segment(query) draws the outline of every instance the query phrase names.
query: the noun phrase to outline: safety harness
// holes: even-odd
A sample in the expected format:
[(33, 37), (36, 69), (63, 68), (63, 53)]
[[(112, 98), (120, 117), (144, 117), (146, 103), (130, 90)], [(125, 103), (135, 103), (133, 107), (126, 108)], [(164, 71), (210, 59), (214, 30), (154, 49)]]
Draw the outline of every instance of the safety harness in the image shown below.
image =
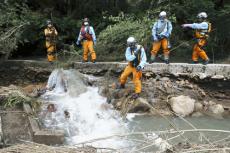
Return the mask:
[(82, 26), (81, 30), (81, 34), (83, 38), (83, 40), (89, 40), (89, 41), (93, 40), (92, 35), (88, 32), (90, 31), (90, 27), (88, 26)]
[(156, 34), (159, 35), (162, 33), (166, 26), (167, 26), (167, 31), (168, 29), (169, 25), (168, 27), (169, 22), (170, 21), (166, 20), (163, 25), (159, 28), (158, 27), (158, 21), (157, 24)]
[(52, 34), (46, 36), (46, 41), (50, 42), (51, 44), (55, 44), (56, 42), (56, 37), (55, 32), (56, 30), (53, 26), (52, 28), (48, 28), (45, 30), (52, 31)]
[[(140, 64), (141, 60), (141, 49), (144, 47), (140, 45), (139, 49), (138, 47), (136, 51), (138, 51), (138, 57), (137, 57), (132, 61), (130, 62), (132, 67), (136, 67)], [(134, 50), (131, 50), (131, 54), (133, 55), (134, 54)]]
[(209, 36), (210, 31), (211, 33), (212, 27), (212, 26), (210, 22), (208, 22), (208, 29), (200, 29), (196, 30), (195, 35), (196, 38), (199, 39), (207, 39)]

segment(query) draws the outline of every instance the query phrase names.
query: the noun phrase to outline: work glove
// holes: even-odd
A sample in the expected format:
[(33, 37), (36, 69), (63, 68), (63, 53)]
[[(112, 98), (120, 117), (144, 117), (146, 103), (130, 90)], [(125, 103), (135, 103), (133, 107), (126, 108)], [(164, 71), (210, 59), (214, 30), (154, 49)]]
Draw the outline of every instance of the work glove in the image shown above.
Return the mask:
[(153, 36), (153, 41), (155, 42), (159, 41), (157, 37), (158, 36)]
[(164, 34), (160, 34), (159, 36), (158, 34), (159, 39), (163, 39), (168, 37)]
[(80, 41), (78, 40), (77, 39), (76, 45), (80, 46), (78, 45), (80, 45)]
[(156, 38), (155, 37), (154, 42), (158, 42), (159, 40), (160, 39)]
[(157, 35), (157, 39), (159, 40), (163, 39), (162, 36), (163, 35)]
[(167, 33), (166, 34), (162, 34), (163, 39), (164, 38), (168, 38), (169, 36)]
[(139, 64), (139, 67), (138, 65), (136, 69), (138, 72), (142, 70), (142, 68)]

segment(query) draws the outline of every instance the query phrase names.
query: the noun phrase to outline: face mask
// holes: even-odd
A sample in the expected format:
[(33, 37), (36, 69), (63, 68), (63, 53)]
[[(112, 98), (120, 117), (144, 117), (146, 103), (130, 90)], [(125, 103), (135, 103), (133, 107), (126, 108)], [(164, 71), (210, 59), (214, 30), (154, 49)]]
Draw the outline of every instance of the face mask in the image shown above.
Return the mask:
[(159, 19), (162, 21), (163, 21), (167, 18), (165, 17), (160, 17)]
[(90, 24), (88, 22), (84, 22), (85, 27), (86, 26)]
[(136, 44), (134, 43), (130, 43), (132, 44), (129, 44), (130, 49), (133, 50), (136, 48)]
[(203, 22), (203, 19), (202, 18), (198, 18), (198, 22)]

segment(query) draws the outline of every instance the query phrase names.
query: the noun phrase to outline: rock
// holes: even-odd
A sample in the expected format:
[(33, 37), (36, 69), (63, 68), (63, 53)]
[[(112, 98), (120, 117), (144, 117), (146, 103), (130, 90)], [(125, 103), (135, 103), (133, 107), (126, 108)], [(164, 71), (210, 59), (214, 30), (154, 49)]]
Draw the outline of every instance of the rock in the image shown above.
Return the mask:
[(218, 80), (224, 79), (224, 76), (222, 75), (215, 75), (210, 78)]
[(215, 115), (222, 115), (224, 113), (224, 109), (222, 105), (220, 104), (215, 104), (217, 105), (213, 105), (209, 106), (208, 111), (209, 111)]
[(194, 106), (194, 111), (198, 112), (203, 110), (203, 105), (201, 103), (197, 102), (196, 102)]
[(216, 105), (216, 103), (212, 101), (209, 101), (208, 104), (209, 106)]
[(26, 87), (22, 88), (23, 91), (27, 96), (36, 98), (45, 93), (46, 89), (46, 84), (44, 83), (42, 84), (36, 85), (30, 84), (32, 85), (27, 85)]
[(160, 78), (160, 81), (167, 81), (171, 80), (167, 77), (164, 77)]
[(171, 106), (172, 110), (176, 113), (183, 116), (187, 116), (191, 114), (194, 110), (195, 102), (195, 100), (190, 98), (189, 96), (185, 96), (181, 95), (181, 96), (171, 98), (169, 101)]
[(205, 73), (199, 73), (198, 75), (201, 80), (205, 79), (207, 76)]
[(154, 73), (152, 72), (147, 72), (143, 75), (147, 78), (150, 78), (154, 76)]
[(120, 110), (122, 107), (122, 100), (117, 99), (113, 99), (112, 98), (111, 103), (116, 109)]
[(203, 116), (203, 113), (199, 112), (196, 112), (192, 114), (192, 117), (199, 117)]
[(143, 98), (139, 98), (135, 100), (134, 100), (129, 97), (121, 99), (120, 100), (116, 102), (116, 106), (114, 107), (120, 107), (120, 110), (122, 115), (126, 115), (128, 113), (144, 113), (149, 112), (150, 108), (151, 110), (151, 106), (147, 101), (147, 100)]
[(130, 108), (129, 113), (146, 112), (148, 112), (151, 108), (150, 104), (148, 103), (146, 99), (142, 98), (138, 98), (138, 99), (134, 101), (134, 104), (132, 108)]
[(178, 83), (182, 86), (186, 83), (184, 82), (186, 81), (182, 80)]
[(188, 85), (183, 86), (188, 89), (193, 89), (194, 88), (192, 84), (188, 84)]
[(199, 92), (201, 96), (205, 97), (206, 95), (205, 91), (201, 89), (198, 89), (198, 93)]

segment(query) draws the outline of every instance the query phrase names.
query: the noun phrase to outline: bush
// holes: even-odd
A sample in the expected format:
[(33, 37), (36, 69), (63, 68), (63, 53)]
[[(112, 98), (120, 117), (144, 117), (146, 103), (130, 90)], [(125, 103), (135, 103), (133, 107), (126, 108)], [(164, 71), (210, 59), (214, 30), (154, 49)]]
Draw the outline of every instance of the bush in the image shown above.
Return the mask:
[(100, 60), (107, 60), (111, 61), (124, 60), (124, 56), (126, 47), (126, 41), (128, 37), (132, 36), (136, 38), (139, 44), (143, 45), (145, 47), (149, 46), (149, 41), (151, 38), (151, 27), (149, 23), (144, 23), (141, 21), (135, 20), (137, 21), (131, 20), (127, 20), (129, 21), (122, 21), (114, 25), (110, 26), (109, 26), (99, 34), (98, 39), (98, 43), (96, 48), (99, 59)]
[(26, 5), (22, 2), (19, 6), (19, 3), (12, 1), (2, 1), (4, 2), (0, 2), (0, 15), (1, 13), (0, 20), (0, 55), (2, 55), (7, 59), (10, 55), (10, 53), (18, 47), (18, 43), (21, 39), (20, 38), (23, 32), (25, 27), (28, 23), (24, 19), (24, 15), (25, 17), (28, 12), (28, 9)]

